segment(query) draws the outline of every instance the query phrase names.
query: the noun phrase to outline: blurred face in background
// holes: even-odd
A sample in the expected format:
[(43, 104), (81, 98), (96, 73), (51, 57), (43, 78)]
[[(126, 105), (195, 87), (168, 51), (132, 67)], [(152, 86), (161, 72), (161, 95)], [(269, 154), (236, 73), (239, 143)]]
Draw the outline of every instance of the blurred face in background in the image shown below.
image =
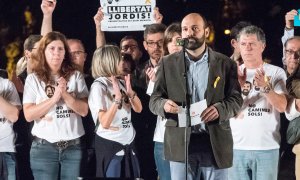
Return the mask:
[(31, 57), (32, 53), (36, 53), (37, 49), (39, 45), (39, 42), (36, 42), (31, 50), (26, 50), (24, 51), (27, 62), (27, 72), (30, 73), (32, 72), (32, 62)]
[(164, 38), (164, 34), (162, 33), (157, 33), (153, 34), (148, 34), (143, 44), (145, 49), (148, 53), (152, 63), (155, 62), (157, 63), (153, 65), (155, 65), (157, 64), (163, 55), (164, 53), (163, 48)]
[(124, 40), (121, 44), (121, 48), (120, 46), (121, 52), (122, 53), (129, 54), (133, 57), (132, 58), (135, 62), (139, 61), (142, 56), (142, 53), (140, 49), (136, 40), (134, 39), (128, 39)]
[(179, 52), (181, 49), (182, 51), (182, 46), (177, 45), (177, 40), (180, 39), (181, 39), (181, 37), (178, 33), (174, 33), (172, 39), (168, 44), (167, 42), (167, 47), (169, 54), (174, 54), (172, 53)]
[(300, 55), (300, 39), (292, 39), (287, 42), (285, 49), (285, 54), (287, 70), (290, 75), (299, 65)]
[(69, 41), (68, 40), (68, 44), (70, 49), (70, 53), (72, 57), (73, 63), (77, 65), (82, 69), (84, 68), (84, 65), (86, 58), (87, 55), (83, 48), (82, 44), (76, 41), (71, 41), (73, 40)]

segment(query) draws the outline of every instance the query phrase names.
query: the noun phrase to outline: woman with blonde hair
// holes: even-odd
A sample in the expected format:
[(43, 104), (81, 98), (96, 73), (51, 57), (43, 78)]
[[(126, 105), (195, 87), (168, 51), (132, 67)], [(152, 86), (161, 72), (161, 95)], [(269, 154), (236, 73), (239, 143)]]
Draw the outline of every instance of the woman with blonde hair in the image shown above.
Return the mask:
[(128, 68), (122, 57), (118, 46), (106, 45), (105, 46), (96, 50), (93, 57), (92, 64), (92, 74), (95, 79), (94, 83), (92, 85), (89, 97), (89, 106), (94, 120), (97, 125), (95, 141), (96, 159), (96, 177), (127, 177), (135, 178), (139, 177), (139, 165), (135, 153), (134, 145), (135, 131), (132, 125), (131, 118), (131, 108), (136, 112), (142, 112), (142, 107), (140, 99), (132, 89), (130, 81), (130, 74), (126, 74), (124, 70)]
[(58, 32), (50, 32), (41, 39), (37, 52), (32, 55), (32, 73), (28, 75), (25, 84), (23, 100), (23, 104), (25, 117), (28, 122), (35, 121), (32, 130), (33, 140), (30, 152), (30, 159), (31, 167), (35, 179), (59, 179), (63, 180), (67, 179), (74, 180), (79, 176), (82, 153), (82, 143), (80, 138), (85, 134), (82, 123), (81, 116), (86, 116), (88, 112), (88, 106), (87, 102), (88, 92), (83, 76), (74, 66), (70, 57), (69, 50), (65, 36)]

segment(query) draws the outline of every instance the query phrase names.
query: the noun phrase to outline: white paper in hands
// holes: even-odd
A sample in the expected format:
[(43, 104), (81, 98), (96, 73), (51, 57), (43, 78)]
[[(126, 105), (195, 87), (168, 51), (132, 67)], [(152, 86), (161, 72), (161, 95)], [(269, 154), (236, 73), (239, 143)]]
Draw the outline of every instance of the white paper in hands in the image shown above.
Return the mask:
[[(199, 124), (204, 123), (201, 118), (200, 116), (203, 111), (207, 108), (207, 104), (206, 99), (203, 100), (196, 103), (191, 104), (190, 111), (191, 121), (191, 125), (193, 126)], [(186, 108), (183, 108), (181, 105), (179, 108), (178, 119), (179, 127), (186, 127)]]

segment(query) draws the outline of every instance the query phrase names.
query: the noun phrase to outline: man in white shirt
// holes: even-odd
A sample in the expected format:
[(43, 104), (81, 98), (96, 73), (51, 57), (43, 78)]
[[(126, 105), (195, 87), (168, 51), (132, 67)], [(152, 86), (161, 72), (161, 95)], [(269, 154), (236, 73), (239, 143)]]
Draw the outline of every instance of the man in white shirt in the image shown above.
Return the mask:
[(230, 120), (234, 144), (233, 165), (229, 172), (229, 180), (249, 179), (264, 180), (277, 180), (277, 173), (279, 156), (280, 138), (280, 113), (285, 111), (287, 105), (285, 84), (286, 80), (286, 76), (283, 69), (263, 62), (262, 54), (265, 48), (266, 41), (264, 32), (259, 28), (255, 26), (247, 26), (241, 30), (238, 36), (238, 40), (241, 52), (242, 59), (244, 60), (244, 64), (239, 67), (239, 81), (242, 88), (246, 81), (251, 82), (255, 80), (257, 88), (255, 91), (253, 84), (248, 96), (243, 96), (244, 101), (242, 109), (238, 115)]
[(14, 142), (15, 136), (13, 128), (13, 123), (15, 123), (18, 119), (19, 114), (19, 110), (21, 106), (20, 100), (16, 89), (13, 83), (8, 80), (9, 79), (4, 79), (0, 77), (0, 132), (0, 179), (16, 179), (16, 175), (15, 171), (16, 169), (15, 150), (15, 146)]
[[(298, 73), (299, 72), (299, 68), (300, 50), (300, 37), (298, 36), (294, 36), (286, 41), (285, 44), (285, 60), (288, 74), (292, 74), (287, 80), (292, 82), (292, 79), (296, 79), (298, 80), (298, 77), (294, 78), (294, 76), (293, 72), (298, 69)], [(288, 105), (285, 115), (286, 115), (287, 119), (291, 121), (300, 116), (300, 97), (290, 98)], [(295, 170), (296, 178), (300, 180), (300, 140), (298, 140), (298, 142), (294, 145), (293, 150), (293, 151), (296, 155)], [(290, 93), (293, 94), (293, 92)]]

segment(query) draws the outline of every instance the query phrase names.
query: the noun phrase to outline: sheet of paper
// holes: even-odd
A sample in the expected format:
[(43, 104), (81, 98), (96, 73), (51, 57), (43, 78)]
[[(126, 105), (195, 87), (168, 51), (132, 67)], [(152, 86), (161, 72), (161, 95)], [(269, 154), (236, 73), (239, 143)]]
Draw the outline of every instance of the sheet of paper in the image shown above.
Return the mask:
[[(191, 104), (190, 110), (191, 124), (193, 126), (198, 124), (203, 123), (201, 118), (200, 116), (201, 114), (207, 107), (206, 99), (203, 100), (196, 103)], [(186, 108), (184, 108), (181, 106), (179, 107), (178, 120), (178, 126), (181, 127), (186, 127)]]

